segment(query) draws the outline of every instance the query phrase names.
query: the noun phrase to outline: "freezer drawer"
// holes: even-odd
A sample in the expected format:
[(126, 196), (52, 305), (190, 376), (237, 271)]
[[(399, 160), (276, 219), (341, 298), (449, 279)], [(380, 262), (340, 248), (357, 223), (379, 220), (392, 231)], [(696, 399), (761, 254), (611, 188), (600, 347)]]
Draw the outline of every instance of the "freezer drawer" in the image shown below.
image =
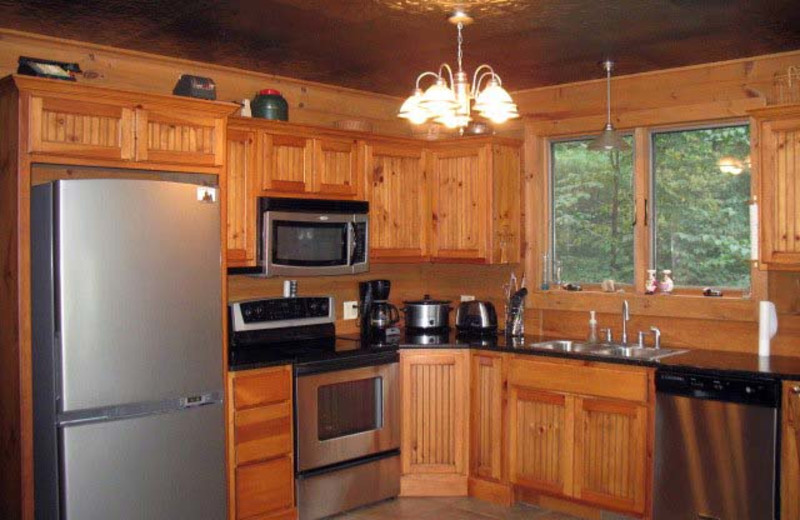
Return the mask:
[(224, 422), (223, 405), (219, 403), (174, 412), (107, 422), (67, 426), (62, 429), (60, 436), (62, 459), (62, 520), (170, 520), (225, 519), (227, 513), (224, 444)]

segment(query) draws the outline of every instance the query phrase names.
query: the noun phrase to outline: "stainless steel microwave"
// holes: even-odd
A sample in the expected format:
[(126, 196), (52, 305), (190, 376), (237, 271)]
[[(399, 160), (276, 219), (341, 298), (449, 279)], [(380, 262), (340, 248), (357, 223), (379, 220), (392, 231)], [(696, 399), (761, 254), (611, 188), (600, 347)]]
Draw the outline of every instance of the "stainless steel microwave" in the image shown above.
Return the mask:
[(369, 265), (368, 252), (369, 248), (368, 203), (363, 201), (325, 200), (260, 197), (259, 202), (259, 218), (260, 236), (259, 259), (265, 276), (309, 276), (354, 274), (368, 271)]

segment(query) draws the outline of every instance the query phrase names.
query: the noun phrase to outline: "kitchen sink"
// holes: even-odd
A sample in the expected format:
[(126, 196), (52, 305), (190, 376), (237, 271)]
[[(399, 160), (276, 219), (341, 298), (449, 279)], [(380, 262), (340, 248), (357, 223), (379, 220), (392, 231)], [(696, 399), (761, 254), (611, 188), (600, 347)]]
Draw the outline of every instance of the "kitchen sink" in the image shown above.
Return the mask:
[(684, 350), (678, 350), (662, 348), (657, 349), (650, 347), (624, 346), (620, 345), (601, 349), (594, 351), (599, 355), (613, 357), (651, 361), (656, 361), (661, 359), (667, 357), (684, 353)]
[(663, 358), (684, 353), (684, 350), (678, 350), (662, 348), (658, 349), (650, 347), (645, 347), (627, 346), (607, 343), (595, 344), (590, 344), (566, 340), (553, 340), (544, 342), (530, 344), (529, 347), (534, 349), (565, 353), (572, 353), (610, 358), (614, 358), (633, 359), (647, 361), (657, 361)]

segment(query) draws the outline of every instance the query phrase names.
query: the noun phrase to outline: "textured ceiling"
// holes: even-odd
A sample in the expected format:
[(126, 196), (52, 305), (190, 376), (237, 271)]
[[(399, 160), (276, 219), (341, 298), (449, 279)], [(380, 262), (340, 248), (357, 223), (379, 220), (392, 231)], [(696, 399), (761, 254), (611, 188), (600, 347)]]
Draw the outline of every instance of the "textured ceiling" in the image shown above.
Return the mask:
[[(0, 23), (3, 27), (242, 68), (388, 94), (407, 96), (418, 73), (455, 60), (455, 28), (446, 21), (446, 11), (458, 0), (50, 0), (0, 0)], [(602, 77), (598, 62), (606, 55), (617, 60), (617, 74), (623, 74), (800, 49), (800, 9), (796, 0), (463, 0), (472, 6), (475, 23), (465, 28), (465, 67), (469, 73), (481, 62), (491, 63), (511, 91), (534, 87)]]

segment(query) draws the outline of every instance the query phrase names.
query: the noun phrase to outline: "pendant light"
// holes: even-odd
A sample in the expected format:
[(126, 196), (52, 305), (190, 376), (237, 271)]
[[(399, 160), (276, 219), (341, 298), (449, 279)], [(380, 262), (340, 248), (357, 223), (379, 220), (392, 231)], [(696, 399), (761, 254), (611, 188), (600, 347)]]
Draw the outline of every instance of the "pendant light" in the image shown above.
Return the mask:
[[(465, 128), (472, 119), (471, 110), (499, 125), (520, 115), (510, 95), (502, 86), (502, 80), (489, 65), (483, 64), (475, 70), (471, 85), (462, 65), (463, 57), (463, 28), (474, 20), (464, 11), (456, 11), (447, 19), (453, 24), (457, 26), (458, 40), (457, 68), (456, 72), (446, 63), (442, 64), (437, 72), (423, 72), (417, 78), (415, 91), (401, 106), (398, 117), (407, 119), (413, 124), (418, 125), (430, 121), (439, 123), (449, 128)], [(434, 83), (424, 90), (420, 87), (420, 81), (427, 77), (434, 78)]]
[(600, 135), (593, 140), (588, 146), (588, 149), (602, 151), (614, 151), (612, 150), (622, 151), (629, 150), (630, 146), (615, 129), (611, 121), (611, 73), (614, 67), (614, 62), (609, 59), (605, 59), (601, 64), (606, 73), (607, 93), (607, 121), (605, 126)]

